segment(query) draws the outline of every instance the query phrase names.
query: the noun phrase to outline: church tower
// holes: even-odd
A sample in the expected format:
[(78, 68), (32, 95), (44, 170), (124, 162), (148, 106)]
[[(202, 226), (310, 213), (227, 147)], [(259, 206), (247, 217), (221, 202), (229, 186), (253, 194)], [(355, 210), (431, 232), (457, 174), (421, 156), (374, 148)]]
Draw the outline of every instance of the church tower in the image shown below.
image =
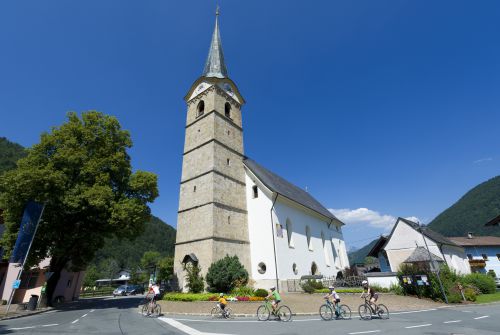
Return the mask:
[(250, 254), (246, 205), (245, 182), (242, 118), (241, 109), (245, 102), (236, 85), (229, 77), (224, 59), (218, 21), (219, 13), (217, 9), (215, 26), (206, 63), (201, 77), (195, 81), (185, 97), (187, 108), (184, 149), (179, 201), (174, 269), (181, 288), (185, 288), (185, 274), (182, 264), (189, 262), (198, 263), (204, 276), (213, 262), (228, 255), (237, 255), (242, 263), (250, 274)]

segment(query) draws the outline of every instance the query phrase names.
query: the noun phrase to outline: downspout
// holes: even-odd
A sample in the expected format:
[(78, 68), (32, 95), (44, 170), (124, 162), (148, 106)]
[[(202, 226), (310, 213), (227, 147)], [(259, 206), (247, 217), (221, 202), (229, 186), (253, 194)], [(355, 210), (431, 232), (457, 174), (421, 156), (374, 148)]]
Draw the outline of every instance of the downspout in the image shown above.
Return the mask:
[(270, 210), (271, 219), (272, 227), (273, 247), (274, 255), (275, 266), (276, 282), (276, 289), (279, 293), (279, 281), (278, 274), (277, 259), (276, 250), (275, 235), (274, 228), (273, 211), (275, 204), (279, 195), (279, 193), (276, 193), (276, 196), (273, 202), (272, 206)]

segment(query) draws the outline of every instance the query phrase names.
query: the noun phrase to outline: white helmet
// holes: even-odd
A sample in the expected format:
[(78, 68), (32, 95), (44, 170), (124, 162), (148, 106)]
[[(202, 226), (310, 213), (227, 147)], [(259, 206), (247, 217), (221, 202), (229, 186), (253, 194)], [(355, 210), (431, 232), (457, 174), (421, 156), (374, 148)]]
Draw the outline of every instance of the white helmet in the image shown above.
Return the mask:
[(368, 281), (367, 280), (363, 280), (362, 283), (362, 285), (367, 285), (368, 283)]
[(333, 290), (336, 288), (333, 286), (329, 286), (329, 290)]

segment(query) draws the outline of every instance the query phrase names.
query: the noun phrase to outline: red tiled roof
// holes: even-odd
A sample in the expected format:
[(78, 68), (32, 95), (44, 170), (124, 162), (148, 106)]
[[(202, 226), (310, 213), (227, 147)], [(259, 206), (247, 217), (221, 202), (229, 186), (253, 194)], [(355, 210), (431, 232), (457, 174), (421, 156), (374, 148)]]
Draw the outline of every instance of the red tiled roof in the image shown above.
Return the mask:
[(472, 238), (464, 237), (448, 237), (448, 240), (449, 239), (455, 243), (463, 247), (470, 246), (500, 246), (500, 237), (492, 236), (473, 236)]

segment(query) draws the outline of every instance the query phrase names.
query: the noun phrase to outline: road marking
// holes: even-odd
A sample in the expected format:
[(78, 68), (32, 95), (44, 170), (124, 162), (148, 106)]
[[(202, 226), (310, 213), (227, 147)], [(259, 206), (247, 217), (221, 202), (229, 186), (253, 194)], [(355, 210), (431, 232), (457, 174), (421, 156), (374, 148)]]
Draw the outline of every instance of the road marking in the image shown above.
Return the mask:
[(78, 319), (77, 319), (73, 321), (72, 324), (74, 324), (80, 320)]
[(423, 310), (406, 311), (404, 312), (392, 312), (391, 315), (395, 315), (406, 314), (416, 313), (432, 311), (436, 311), (438, 309), (425, 309)]
[(81, 317), (83, 318), (87, 316), (88, 314), (89, 313), (85, 314)]
[(488, 316), (483, 316), (474, 318), (476, 320), (490, 317)]
[(230, 334), (225, 334), (207, 333), (201, 332), (193, 328), (187, 326), (173, 319), (163, 317), (159, 317), (158, 319), (185, 333), (189, 335), (228, 335)]
[(414, 328), (425, 327), (433, 325), (431, 324), (424, 324), (420, 325), (410, 326), (404, 327), (407, 329)]
[(91, 313), (95, 311), (93, 308), (90, 312)]
[(49, 324), (45, 325), (40, 326), (42, 327), (46, 327), (57, 326), (60, 324)]
[(361, 334), (372, 333), (376, 333), (381, 331), (379, 330), (373, 330), (371, 331), (367, 331), (355, 332), (347, 333), (350, 335)]
[(451, 323), (455, 323), (463, 321), (461, 320), (454, 320), (450, 321), (445, 321), (444, 323), (446, 324)]
[(57, 326), (60, 324), (46, 324), (48, 325), (34, 326), (21, 327), (15, 328), (10, 328), (6, 330), (18, 330), (31, 329), (39, 327), (46, 327)]

